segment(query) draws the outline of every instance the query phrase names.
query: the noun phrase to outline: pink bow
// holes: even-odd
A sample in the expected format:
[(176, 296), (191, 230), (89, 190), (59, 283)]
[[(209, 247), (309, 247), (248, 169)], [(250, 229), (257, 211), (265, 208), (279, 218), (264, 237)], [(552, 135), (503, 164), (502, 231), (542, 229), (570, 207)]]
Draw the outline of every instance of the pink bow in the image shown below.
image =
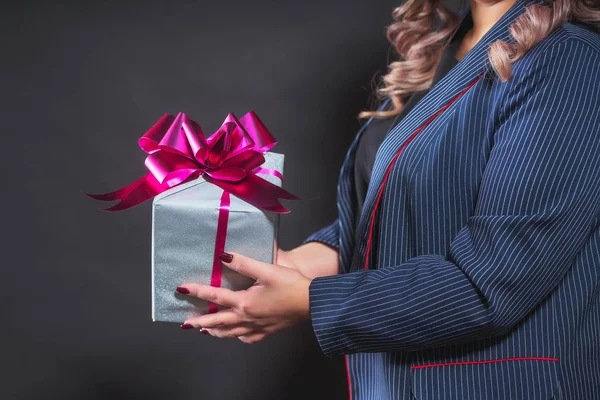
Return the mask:
[(233, 113), (229, 113), (221, 127), (212, 135), (206, 139), (200, 126), (183, 113), (179, 113), (176, 118), (167, 113), (138, 140), (139, 147), (148, 154), (144, 164), (150, 172), (131, 184), (110, 193), (98, 194), (83, 193), (97, 200), (108, 201), (121, 200), (104, 211), (120, 211), (137, 205), (175, 186), (202, 176), (207, 181), (259, 208), (278, 213), (289, 213), (290, 211), (281, 205), (278, 199), (298, 200), (298, 197), (256, 175), (264, 170), (258, 167), (265, 162), (263, 153), (275, 146), (277, 142), (254, 112), (250, 111), (238, 120)]

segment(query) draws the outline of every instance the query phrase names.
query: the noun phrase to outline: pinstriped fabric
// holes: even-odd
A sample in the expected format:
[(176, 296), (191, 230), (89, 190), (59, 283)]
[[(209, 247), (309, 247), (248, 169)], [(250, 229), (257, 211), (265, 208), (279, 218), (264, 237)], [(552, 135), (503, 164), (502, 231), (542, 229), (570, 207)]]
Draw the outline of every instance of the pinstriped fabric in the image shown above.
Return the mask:
[(321, 242), (326, 244), (339, 250), (339, 220), (337, 219), (329, 225), (312, 234), (305, 239), (302, 243), (307, 243), (313, 241)]
[[(338, 188), (338, 220), (306, 239), (326, 241), (340, 249), (340, 275), (315, 278), (309, 287), (313, 329), (325, 355), (348, 355), (352, 399), (487, 399), (600, 399), (600, 36), (567, 21), (514, 64), (512, 79), (502, 84), (485, 63), (487, 46), (497, 39), (509, 39), (508, 27), (532, 0), (518, 0), (456, 67), (451, 70), (386, 137), (378, 152), (362, 215), (353, 215), (352, 165), (354, 148), (365, 126), (358, 132), (342, 167)], [(368, 271), (363, 269), (369, 219), (386, 170), (399, 149), (412, 133), (482, 72), (487, 74), (421, 131), (399, 155), (382, 192)], [(358, 217), (358, 240), (353, 228)]]

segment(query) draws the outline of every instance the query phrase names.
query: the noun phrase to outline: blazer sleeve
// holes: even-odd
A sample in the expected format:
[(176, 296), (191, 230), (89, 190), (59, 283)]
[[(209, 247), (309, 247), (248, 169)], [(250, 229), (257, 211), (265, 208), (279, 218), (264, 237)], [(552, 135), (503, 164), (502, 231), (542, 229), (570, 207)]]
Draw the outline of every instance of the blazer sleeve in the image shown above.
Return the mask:
[(600, 209), (600, 88), (597, 67), (600, 63), (600, 53), (585, 43), (568, 39), (554, 46), (540, 55), (505, 92), (492, 148), (482, 178), (474, 211), (450, 243), (447, 257), (437, 254), (419, 255), (395, 266), (313, 279), (309, 287), (310, 310), (313, 329), (323, 352), (329, 356), (362, 352), (401, 351), (417, 350), (503, 334), (516, 325), (557, 286), (597, 226)]
[(323, 243), (328, 245), (338, 250), (339, 250), (339, 219), (337, 219), (330, 224), (322, 228), (308, 236), (302, 243), (303, 244), (314, 241)]

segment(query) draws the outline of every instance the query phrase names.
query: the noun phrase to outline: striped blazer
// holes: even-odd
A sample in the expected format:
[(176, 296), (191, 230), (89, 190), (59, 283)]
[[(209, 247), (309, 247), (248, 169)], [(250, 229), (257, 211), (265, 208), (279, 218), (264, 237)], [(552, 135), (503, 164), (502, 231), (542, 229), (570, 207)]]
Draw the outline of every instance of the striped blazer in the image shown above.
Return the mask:
[(314, 233), (303, 242), (319, 241), (339, 249), (340, 267), (339, 275), (314, 278), (309, 287), (311, 322), (320, 347), (327, 356), (345, 355), (350, 399), (487, 400), (600, 399), (600, 35), (573, 22), (564, 22), (513, 65), (512, 79), (502, 83), (487, 61), (488, 46), (498, 39), (512, 41), (508, 26), (535, 0), (518, 0), (449, 73), (392, 129), (379, 148), (363, 210), (358, 216), (353, 184), (354, 152), (369, 119), (358, 132), (342, 165), (338, 186), (338, 218), (330, 225)]

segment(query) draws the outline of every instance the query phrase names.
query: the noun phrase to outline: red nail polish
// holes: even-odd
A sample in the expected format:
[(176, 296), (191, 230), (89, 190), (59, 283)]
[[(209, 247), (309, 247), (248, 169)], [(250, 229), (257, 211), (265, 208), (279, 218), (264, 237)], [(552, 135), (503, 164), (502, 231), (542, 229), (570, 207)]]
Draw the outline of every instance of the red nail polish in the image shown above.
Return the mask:
[(200, 332), (204, 335), (208, 335), (209, 333), (207, 330), (203, 329), (201, 329)]
[(233, 259), (233, 255), (232, 255), (228, 253), (224, 252), (219, 255), (220, 260), (224, 261), (222, 262), (230, 263)]
[(181, 329), (193, 329), (194, 327), (193, 325), (189, 324), (183, 324), (179, 327), (181, 327)]
[(188, 294), (190, 293), (188, 289), (183, 287), (178, 287), (177, 286), (176, 291), (183, 294)]

